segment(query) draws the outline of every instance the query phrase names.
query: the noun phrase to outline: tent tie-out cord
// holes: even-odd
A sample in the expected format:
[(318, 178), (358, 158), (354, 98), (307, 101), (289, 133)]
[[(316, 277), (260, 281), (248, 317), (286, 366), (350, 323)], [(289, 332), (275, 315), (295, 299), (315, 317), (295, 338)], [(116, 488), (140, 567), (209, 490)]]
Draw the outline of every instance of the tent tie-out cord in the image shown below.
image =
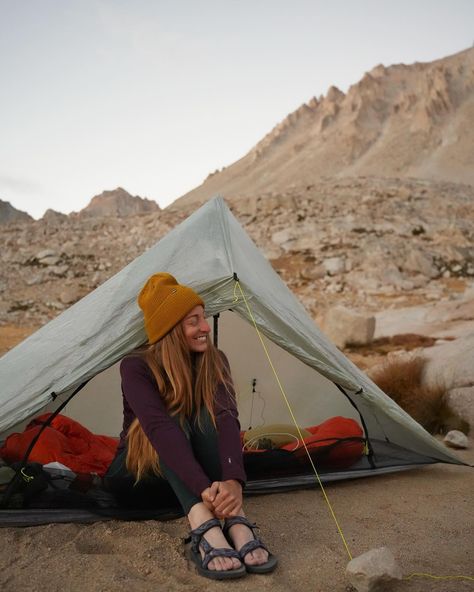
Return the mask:
[(334, 521), (350, 560), (353, 558), (347, 543), (334, 511), (330, 502), (308, 449), (303, 436), (285, 392), (282, 384), (276, 371), (262, 336), (260, 332), (239, 281), (237, 279), (234, 288), (234, 302), (238, 302), (238, 296), (236, 296), (237, 287), (243, 299), (249, 315), (251, 319), (267, 358), (279, 388), (292, 419), (298, 432), (299, 437), (302, 443), (310, 463), (329, 509), (331, 515)]
[[(235, 286), (234, 284), (234, 303), (239, 301), (238, 295), (236, 295), (237, 289), (239, 290), (266, 356), (275, 378), (288, 410), (297, 430), (302, 443), (321, 490), (344, 546), (350, 559), (353, 559), (346, 540), (320, 478), (311, 456), (305, 442), (303, 436), (281, 382), (272, 361), (262, 336), (244, 293), (240, 283), (234, 273)], [(459, 580), (474, 581), (474, 577), (462, 575), (452, 575), (444, 576), (434, 575), (427, 573), (418, 573), (414, 572), (403, 578), (405, 580), (410, 580), (413, 578), (418, 577), (439, 580)]]
[(410, 580), (416, 577), (433, 579), (438, 580), (459, 580), (474, 581), (474, 576), (454, 575), (442, 576), (425, 573), (412, 573), (407, 576), (403, 577), (403, 580)]

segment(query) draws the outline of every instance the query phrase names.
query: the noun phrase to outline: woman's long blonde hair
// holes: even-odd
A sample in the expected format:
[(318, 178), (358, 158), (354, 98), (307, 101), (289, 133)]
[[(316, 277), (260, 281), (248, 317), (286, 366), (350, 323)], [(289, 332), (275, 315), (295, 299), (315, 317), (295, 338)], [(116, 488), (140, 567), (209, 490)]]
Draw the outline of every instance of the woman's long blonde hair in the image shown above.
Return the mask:
[[(214, 397), (216, 388), (219, 382), (229, 385), (230, 377), (222, 356), (212, 343), (208, 335), (208, 345), (205, 352), (192, 354), (186, 341), (182, 324), (178, 323), (173, 329), (158, 342), (136, 353), (144, 358), (155, 378), (159, 393), (171, 417), (177, 415), (181, 424), (202, 406), (206, 407), (215, 424)], [(137, 482), (148, 473), (161, 474), (158, 455), (136, 418), (130, 426), (127, 436), (127, 449), (126, 466), (129, 472), (135, 476)]]

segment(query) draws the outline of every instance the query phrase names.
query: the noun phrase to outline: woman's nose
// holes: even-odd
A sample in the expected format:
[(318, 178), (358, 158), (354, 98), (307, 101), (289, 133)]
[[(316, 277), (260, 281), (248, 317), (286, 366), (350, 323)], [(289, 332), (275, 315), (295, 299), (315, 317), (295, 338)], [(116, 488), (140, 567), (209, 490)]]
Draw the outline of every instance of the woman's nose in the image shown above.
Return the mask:
[(209, 333), (211, 329), (209, 323), (205, 319), (201, 322), (200, 326), (200, 330), (204, 333)]

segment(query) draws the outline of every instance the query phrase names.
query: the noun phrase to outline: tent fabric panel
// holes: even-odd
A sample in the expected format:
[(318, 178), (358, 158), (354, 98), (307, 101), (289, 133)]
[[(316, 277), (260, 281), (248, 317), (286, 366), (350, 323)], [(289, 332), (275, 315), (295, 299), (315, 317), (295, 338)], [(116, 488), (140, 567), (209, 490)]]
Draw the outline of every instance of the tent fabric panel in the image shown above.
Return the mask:
[(5, 355), (0, 361), (0, 383), (6, 386), (0, 395), (3, 413), (0, 419), (0, 432), (42, 409), (51, 399), (51, 391), (59, 394), (75, 387), (113, 364), (146, 339), (140, 314), (135, 297), (150, 274), (167, 270), (199, 292), (208, 303), (208, 312), (213, 313), (231, 308), (248, 322), (252, 321), (233, 278), (236, 273), (260, 330), (269, 339), (330, 380), (344, 387), (353, 401), (371, 411), (384, 428), (410, 435), (412, 444), (431, 451), (433, 456), (448, 463), (458, 460), (404, 412), (357, 368), (319, 331), (302, 306), (282, 281), (240, 226), (221, 199), (209, 202), (173, 230), (158, 243), (101, 286)]
[[(333, 345), (308, 316), (304, 308), (275, 272), (251, 240), (242, 230), (234, 216), (229, 216), (229, 224), (233, 249), (235, 270), (253, 317), (262, 333), (272, 341), (337, 384), (354, 393), (360, 392), (359, 399), (366, 399), (374, 403), (395, 423), (417, 433), (416, 441), (425, 447), (434, 448), (434, 453), (447, 462), (457, 461), (456, 457), (449, 452), (373, 383), (370, 379)], [(241, 299), (232, 307), (237, 313), (251, 323), (253, 322), (238, 288), (233, 290)], [(357, 404), (356, 395), (351, 395), (352, 400)]]
[[(231, 277), (228, 252), (223, 246), (221, 221), (215, 214), (216, 205), (211, 203), (209, 207), (202, 208), (176, 228), (155, 245), (98, 288), (57, 317), (0, 359), (0, 383), (7, 386), (0, 394), (0, 405), (3, 411), (0, 420), (0, 433), (27, 417), (41, 410), (51, 399), (51, 392), (59, 394), (78, 385), (111, 365), (146, 340), (141, 313), (136, 302), (137, 295), (148, 277), (153, 273), (166, 270), (175, 275), (179, 281), (189, 285), (206, 297), (206, 288), (201, 289), (201, 283), (215, 294), (215, 286), (228, 283)], [(182, 255), (183, 251), (195, 254), (195, 263)]]

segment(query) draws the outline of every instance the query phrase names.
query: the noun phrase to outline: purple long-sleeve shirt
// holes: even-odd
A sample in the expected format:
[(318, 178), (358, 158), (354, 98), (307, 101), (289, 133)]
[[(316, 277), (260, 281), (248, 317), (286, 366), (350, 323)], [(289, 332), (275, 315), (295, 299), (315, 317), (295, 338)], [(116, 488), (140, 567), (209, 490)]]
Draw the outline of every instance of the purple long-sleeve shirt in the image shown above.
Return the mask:
[[(195, 495), (200, 496), (203, 490), (211, 485), (211, 481), (195, 457), (190, 443), (177, 421), (169, 415), (161, 397), (154, 377), (145, 360), (138, 356), (130, 356), (122, 360), (120, 367), (122, 381), (123, 409), (124, 414), (123, 427), (120, 437), (119, 449), (125, 448), (127, 432), (134, 419), (138, 419), (145, 433), (161, 459), (183, 482)], [(245, 484), (246, 478), (243, 463), (239, 424), (234, 392), (221, 383), (217, 386), (214, 402), (214, 410), (216, 422), (219, 454), (222, 470), (222, 480), (236, 479)]]

